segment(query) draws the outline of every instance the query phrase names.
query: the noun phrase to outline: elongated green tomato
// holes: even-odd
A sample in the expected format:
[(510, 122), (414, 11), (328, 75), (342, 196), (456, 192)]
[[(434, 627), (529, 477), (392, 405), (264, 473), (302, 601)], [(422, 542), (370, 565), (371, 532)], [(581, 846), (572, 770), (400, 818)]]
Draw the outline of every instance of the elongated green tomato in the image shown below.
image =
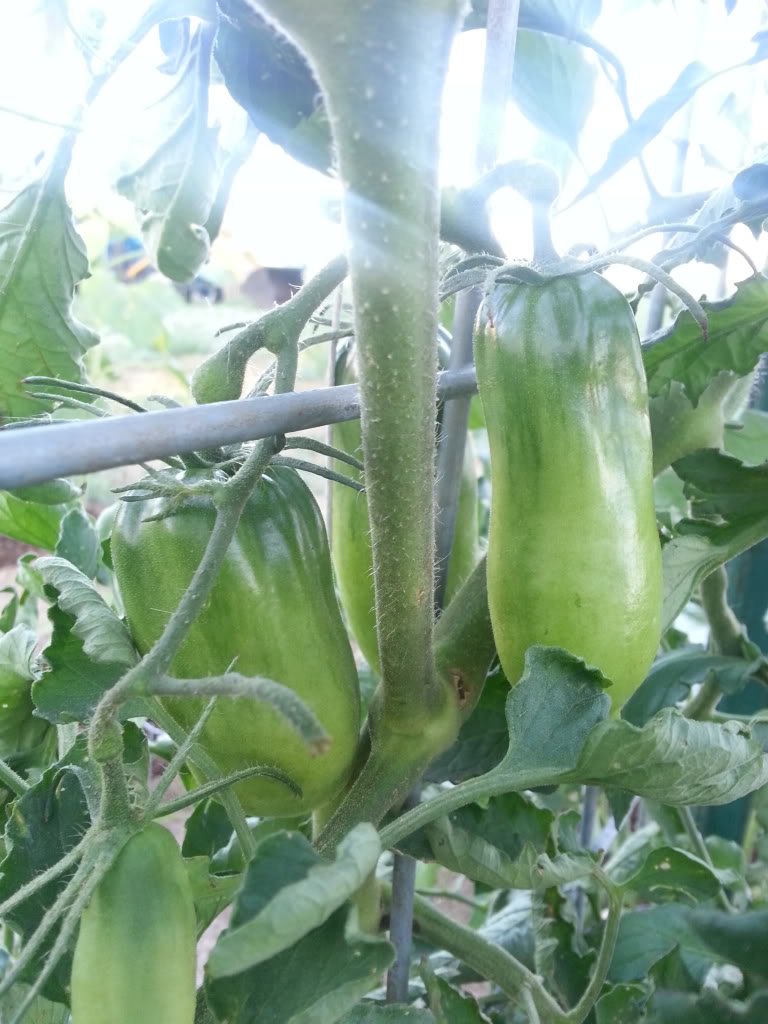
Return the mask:
[(192, 893), (180, 850), (173, 836), (160, 825), (152, 824), (130, 838), (95, 891), (82, 916), (74, 956), (71, 981), (72, 1024), (193, 1024), (195, 1014), (196, 926)]
[(564, 647), (600, 670), (614, 683), (609, 692), (615, 714), (638, 686), (652, 663), (659, 642), (662, 589), (660, 549), (654, 513), (647, 391), (634, 318), (623, 296), (601, 276), (558, 277), (541, 287), (518, 283), (497, 285), (488, 298), (476, 337), (476, 360), (479, 389), (487, 422), (491, 460), (492, 495), (488, 557), (488, 596), (497, 650), (507, 678), (514, 684), (522, 675), (526, 648), (538, 644)]
[[(257, 763), (276, 767), (291, 777), (304, 791), (300, 799), (281, 782), (259, 776), (238, 784), (236, 790), (247, 814), (279, 817), (300, 815), (318, 807), (336, 795), (348, 780), (359, 731), (360, 707), (356, 668), (335, 596), (327, 538), (319, 508), (305, 483), (293, 470), (275, 466), (262, 477), (246, 507), (206, 605), (194, 621), (170, 668), (177, 678), (216, 676), (232, 669), (246, 676), (263, 676), (289, 687), (315, 712), (332, 741), (327, 751), (312, 758), (304, 743), (277, 711), (245, 698), (220, 698), (202, 734), (202, 743), (225, 774)], [(112, 537), (112, 558), (129, 626), (141, 654), (156, 642), (201, 560), (216, 517), (210, 499), (196, 497), (182, 505), (172, 516), (153, 523), (142, 521), (162, 510), (158, 500), (125, 504), (118, 512)], [(182, 725), (190, 729), (207, 701), (190, 697), (163, 701)]]
[[(342, 603), (351, 631), (367, 662), (375, 671), (379, 672), (372, 569), (372, 556), (366, 495), (344, 486), (334, 486), (332, 493), (332, 556)], [(478, 499), (474, 452), (471, 439), (467, 437), (452, 551), (446, 588), (446, 604), (448, 604), (476, 565), (480, 555), (478, 537)], [(337, 424), (333, 427), (333, 445), (362, 460), (362, 442), (360, 422), (355, 420)], [(337, 369), (337, 384), (355, 381), (355, 376), (344, 363), (343, 353)], [(344, 472), (361, 481), (363, 476), (353, 468), (346, 466)]]

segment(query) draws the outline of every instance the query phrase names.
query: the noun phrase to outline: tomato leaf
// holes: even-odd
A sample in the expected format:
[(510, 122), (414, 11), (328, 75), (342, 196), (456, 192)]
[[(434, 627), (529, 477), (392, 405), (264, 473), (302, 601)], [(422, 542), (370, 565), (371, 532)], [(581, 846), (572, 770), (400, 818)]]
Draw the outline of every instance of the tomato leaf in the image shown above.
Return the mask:
[(490, 800), (486, 809), (472, 804), (432, 823), (398, 846), (406, 853), (419, 857), (421, 844), (427, 843), (433, 859), (451, 871), (457, 872), (492, 888), (541, 889), (567, 882), (591, 873), (594, 864), (590, 856), (555, 852), (551, 845), (552, 813), (538, 808), (517, 794), (511, 793)]
[(63, 181), (52, 178), (27, 186), (0, 213), (0, 406), (3, 416), (24, 417), (38, 414), (52, 405), (28, 397), (21, 379), (36, 374), (53, 375), (67, 380), (80, 381), (83, 375), (82, 355), (98, 341), (98, 336), (72, 316), (72, 302), (77, 284), (88, 276), (87, 256), (81, 239), (75, 229), (64, 192)]
[(354, 1007), (339, 1020), (338, 1024), (435, 1024), (436, 1019), (431, 1011), (408, 1005), (395, 1004), (385, 1005), (380, 1005), (372, 1003), (363, 1003)]
[(535, 126), (566, 142), (576, 152), (580, 134), (592, 107), (596, 69), (588, 60), (582, 47), (559, 36), (520, 28), (517, 37), (511, 96), (525, 117)]
[(207, 122), (208, 106), (199, 97), (207, 95), (210, 71), (210, 44), (205, 44), (210, 29), (199, 28), (190, 48), (184, 65), (169, 91), (157, 107), (163, 113), (162, 142), (140, 167), (119, 179), (116, 186), (119, 193), (134, 202), (147, 249), (159, 271), (174, 281), (183, 282), (192, 279), (209, 255), (210, 238), (205, 226), (216, 200), (223, 171), (224, 155), (218, 144), (218, 129), (209, 127)]
[(640, 902), (662, 903), (679, 901), (685, 899), (692, 903), (702, 902), (714, 898), (720, 890), (720, 881), (712, 868), (698, 858), (684, 851), (665, 846), (651, 851), (639, 869), (621, 882), (622, 888), (634, 894)]
[(197, 920), (198, 938), (224, 909), (231, 904), (243, 880), (239, 874), (227, 875), (217, 875), (210, 872), (210, 861), (208, 857), (198, 856), (184, 861), (191, 885)]
[[(68, 1024), (70, 1019), (68, 1006), (58, 1002), (53, 1002), (41, 996), (37, 996), (24, 1015), (25, 1024)], [(12, 1020), (16, 1011), (20, 1008), (24, 1000), (28, 995), (30, 986), (20, 983), (12, 986), (10, 990), (0, 999), (0, 1020)]]
[(736, 965), (744, 972), (764, 979), (768, 978), (768, 965), (763, 954), (768, 936), (768, 911), (763, 910), (743, 911), (736, 916), (712, 909), (701, 908), (689, 914), (689, 921), (697, 935), (718, 957)]
[[(336, 1021), (378, 983), (381, 974), (393, 960), (393, 949), (385, 939), (357, 934), (349, 927), (347, 907), (339, 907), (323, 925), (310, 931), (289, 949), (238, 975), (209, 980), (206, 986), (206, 997), (218, 1021), (224, 1019), (233, 1024), (251, 1024), (255, 1021), (272, 1024), (293, 1020)], [(253, 911), (239, 901), (236, 919), (246, 921)]]
[(434, 1014), (437, 1024), (488, 1024), (489, 1019), (481, 1011), (477, 1003), (471, 994), (463, 994), (434, 972), (427, 961), (423, 961), (420, 970), (421, 976), (426, 988), (430, 1006)]
[(726, 429), (724, 439), (724, 449), (729, 454), (745, 463), (754, 465), (768, 461), (768, 412), (757, 409), (748, 409), (742, 414), (739, 425)]
[(61, 521), (66, 511), (66, 507), (62, 505), (51, 506), (28, 502), (18, 498), (9, 492), (0, 491), (0, 533), (17, 541), (50, 551), (55, 549), (59, 537)]
[(455, 783), (481, 775), (495, 767), (501, 761), (508, 749), (509, 737), (504, 712), (505, 704), (510, 692), (509, 684), (501, 669), (497, 668), (487, 677), (482, 693), (474, 710), (462, 727), (454, 744), (431, 764), (426, 773), (426, 780), (433, 782), (451, 781)]
[(262, 841), (249, 865), (230, 926), (219, 939), (208, 960), (207, 972), (211, 978), (225, 977), (242, 972), (265, 961), (286, 949), (308, 932), (321, 926), (363, 883), (376, 864), (381, 850), (378, 834), (371, 825), (364, 823), (355, 827), (339, 845), (333, 862), (325, 862), (313, 850), (310, 843), (301, 834), (281, 832)]
[[(42, 654), (49, 667), (33, 685), (32, 692), (38, 715), (55, 724), (88, 721), (102, 695), (125, 673), (126, 664), (98, 661), (85, 653), (82, 641), (74, 632), (77, 620), (54, 604), (49, 608), (48, 616), (53, 626), (53, 635), (50, 643)], [(121, 718), (127, 718), (145, 713), (144, 702), (132, 700), (121, 707)], [(104, 655), (109, 648), (103, 647)]]
[(703, 517), (719, 517), (723, 522), (708, 518), (684, 519), (676, 524), (675, 535), (663, 548), (664, 598), (662, 617), (662, 632), (669, 628), (699, 582), (715, 569), (768, 536), (768, 471), (765, 466), (745, 466), (736, 459), (712, 449), (706, 449), (685, 457), (674, 464), (675, 471), (685, 482), (685, 494), (692, 502), (694, 512)]
[(768, 783), (768, 760), (760, 744), (750, 737), (749, 730), (733, 722), (723, 725), (687, 719), (674, 709), (666, 708), (640, 729), (623, 720), (604, 721), (595, 726), (586, 741), (572, 779), (595, 785), (608, 784), (671, 806), (709, 805), (727, 803)]
[(119, 618), (109, 607), (91, 582), (77, 567), (61, 557), (52, 556), (38, 559), (34, 567), (40, 572), (46, 585), (55, 589), (58, 606), (76, 620), (72, 631), (83, 643), (84, 653), (99, 662), (107, 664), (118, 664), (129, 667), (137, 663), (138, 657), (127, 629)]
[(595, 1006), (596, 1024), (638, 1024), (646, 1019), (645, 1008), (651, 992), (650, 986), (646, 984), (624, 984), (615, 986), (601, 996)]
[(98, 536), (91, 520), (80, 508), (70, 510), (62, 519), (60, 535), (55, 550), (55, 555), (71, 563), (90, 579), (95, 578), (98, 567), (98, 557), (100, 545)]
[(220, 17), (214, 52), (215, 58), (230, 93), (249, 115), (254, 126), (297, 160), (327, 174), (331, 167), (331, 144), (330, 129), (319, 98), (320, 90), (304, 57), (284, 35), (278, 32), (244, 0), (220, 0)]
[(610, 981), (619, 982), (644, 981), (648, 976), (651, 968), (674, 949), (678, 947), (685, 965), (695, 978), (702, 980), (714, 959), (706, 945), (690, 924), (690, 908), (672, 903), (662, 906), (627, 912), (622, 916), (616, 948), (608, 976)]
[[(86, 737), (82, 735), (60, 761), (52, 765), (24, 795), (16, 800), (13, 814), (8, 817), (5, 832), (6, 855), (0, 866), (0, 902), (5, 900), (33, 878), (58, 862), (79, 840), (90, 822), (86, 797), (71, 769), (76, 767), (95, 776), (96, 770), (89, 758)], [(71, 872), (40, 889), (8, 914), (5, 919), (26, 938), (39, 924), (43, 915), (70, 876)], [(42, 993), (52, 999), (65, 1000), (69, 982), (69, 955), (61, 961)], [(50, 945), (51, 936), (30, 968), (29, 980), (33, 980), (40, 971), (43, 957)]]
[(578, 202), (590, 195), (600, 186), (620, 170), (632, 159), (638, 156), (643, 150), (661, 131), (674, 114), (693, 98), (699, 88), (715, 75), (700, 62), (693, 61), (684, 68), (666, 93), (654, 100), (611, 145), (603, 165), (591, 175), (587, 184), (572, 202)]
[(758, 649), (748, 643), (745, 636), (745, 656), (751, 649), (752, 659), (714, 655), (699, 647), (685, 647), (674, 650), (657, 659), (645, 680), (624, 706), (622, 710), (622, 718), (637, 726), (642, 726), (664, 707), (674, 705), (687, 696), (692, 686), (702, 683), (712, 672), (722, 693), (737, 693), (743, 688), (762, 663), (762, 657)]
[(593, 726), (607, 715), (610, 702), (602, 687), (608, 682), (597, 669), (589, 667), (579, 658), (560, 648), (536, 646), (528, 649), (523, 677), (510, 691), (505, 710), (509, 735), (508, 752), (496, 770), (501, 774), (534, 773), (553, 778), (566, 773), (577, 764), (582, 746)]
[(708, 340), (703, 339), (700, 328), (687, 310), (680, 312), (673, 324), (650, 339), (643, 345), (643, 357), (650, 395), (661, 395), (672, 379), (682, 383), (690, 400), (695, 405), (712, 379), (722, 370), (731, 370), (741, 377), (749, 374), (755, 367), (761, 354), (768, 350), (768, 278), (758, 274), (739, 283), (733, 296), (720, 302), (702, 302), (708, 317), (709, 331)]

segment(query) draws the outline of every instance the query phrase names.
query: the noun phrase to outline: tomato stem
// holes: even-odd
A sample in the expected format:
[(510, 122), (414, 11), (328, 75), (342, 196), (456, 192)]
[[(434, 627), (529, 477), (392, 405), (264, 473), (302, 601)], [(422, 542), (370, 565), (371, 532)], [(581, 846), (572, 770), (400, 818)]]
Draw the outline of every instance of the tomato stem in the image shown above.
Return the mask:
[[(531, 992), (537, 1010), (546, 1022), (562, 1022), (568, 1019), (549, 993), (544, 988), (539, 978), (511, 954), (499, 946), (489, 941), (476, 931), (456, 922), (440, 912), (429, 900), (417, 895), (414, 900), (414, 919), (421, 935), (440, 949), (445, 949), (461, 960), (483, 977), (495, 983), (510, 996), (517, 1000), (521, 987)], [(391, 901), (391, 887), (383, 882), (382, 893), (386, 902)]]

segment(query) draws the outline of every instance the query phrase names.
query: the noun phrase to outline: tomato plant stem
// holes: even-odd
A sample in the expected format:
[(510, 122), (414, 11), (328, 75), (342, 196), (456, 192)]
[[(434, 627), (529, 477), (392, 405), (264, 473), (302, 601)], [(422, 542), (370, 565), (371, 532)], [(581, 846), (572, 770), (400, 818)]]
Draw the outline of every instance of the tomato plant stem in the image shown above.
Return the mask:
[(460, 4), (455, 0), (397, 0), (387, 5), (336, 0), (310, 9), (296, 0), (271, 0), (260, 4), (293, 37), (308, 56), (325, 95), (342, 177), (359, 361), (362, 427), (373, 556), (377, 619), (383, 684), (382, 720), (407, 729), (436, 712), (433, 692), (437, 689), (432, 658), (434, 525), (433, 481), (437, 308), (439, 201), (437, 182), (441, 96), (450, 46), (457, 26)]
[[(522, 988), (530, 992), (542, 1021), (551, 1022), (564, 1022), (567, 1017), (543, 987), (538, 977), (506, 950), (490, 942), (477, 932), (447, 917), (437, 910), (430, 901), (416, 895), (414, 902), (414, 919), (421, 935), (439, 948), (447, 950), (485, 978), (496, 983), (504, 991), (516, 1001)], [(389, 899), (391, 889), (387, 886), (383, 886), (384, 899)]]

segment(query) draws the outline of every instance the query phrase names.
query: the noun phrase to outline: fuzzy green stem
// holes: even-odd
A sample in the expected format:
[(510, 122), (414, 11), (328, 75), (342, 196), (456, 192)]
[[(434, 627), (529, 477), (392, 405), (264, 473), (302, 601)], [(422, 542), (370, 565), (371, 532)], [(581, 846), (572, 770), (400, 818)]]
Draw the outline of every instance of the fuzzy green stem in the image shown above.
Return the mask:
[(338, 0), (308, 7), (302, 0), (261, 0), (260, 6), (292, 36), (308, 56), (324, 93), (333, 131), (344, 194), (359, 363), (363, 443), (373, 555), (376, 610), (383, 684), (382, 719), (397, 730), (418, 732), (433, 710), (432, 615), (434, 537), (433, 490), (437, 308), (439, 199), (437, 188), (441, 99), (449, 51), (462, 5), (456, 0), (393, 0), (387, 5)]
[(208, 703), (184, 741), (177, 749), (146, 803), (144, 809), (145, 819), (150, 820), (157, 815), (157, 810), (165, 793), (178, 774), (197, 741), (215, 706), (216, 698), (211, 698)]
[[(697, 856), (714, 871), (714, 864), (704, 839), (696, 823), (690, 807), (677, 807), (683, 826)], [(717, 901), (723, 910), (732, 913), (734, 909), (724, 890), (720, 888), (717, 895)]]
[(588, 985), (576, 1004), (564, 1017), (569, 1024), (581, 1024), (586, 1020), (601, 992), (614, 955), (620, 925), (623, 902), (622, 891), (610, 881), (602, 870), (596, 865), (594, 869), (594, 877), (607, 893), (608, 899), (608, 912), (598, 953)]
[(14, 908), (49, 883), (59, 877), (72, 867), (83, 857), (89, 833), (86, 834), (77, 845), (70, 850), (55, 864), (36, 876), (30, 881), (17, 890), (6, 900), (0, 906), (0, 917), (4, 918), (8, 916)]
[(346, 259), (340, 255), (324, 267), (287, 302), (247, 326), (199, 366), (192, 375), (191, 386), (193, 397), (200, 404), (241, 398), (247, 364), (256, 351), (264, 347), (278, 355), (285, 350), (287, 358), (281, 363), (278, 359), (276, 374), (275, 393), (292, 392), (295, 379), (299, 337), (312, 315), (344, 279), (347, 272)]
[(489, 797), (510, 792), (520, 792), (527, 789), (553, 784), (558, 781), (557, 777), (521, 773), (516, 775), (499, 769), (495, 769), (484, 775), (466, 781), (439, 794), (402, 815), (381, 830), (380, 835), (383, 849), (394, 847), (409, 835), (435, 820), (471, 803), (483, 801)]
[(721, 565), (701, 582), (701, 598), (705, 613), (711, 629), (710, 648), (714, 653), (735, 657), (743, 657), (745, 640), (743, 627), (729, 606), (727, 598), (728, 578), (725, 568)]
[[(495, 983), (512, 998), (517, 1000), (521, 989), (527, 989), (531, 994), (537, 1010), (546, 1022), (563, 1022), (568, 1019), (543, 987), (538, 977), (507, 951), (485, 939), (478, 932), (458, 923), (442, 914), (427, 900), (416, 895), (414, 902), (414, 919), (421, 935), (434, 945), (451, 953), (485, 978)], [(391, 888), (383, 884), (382, 891), (386, 901), (390, 898)]]
[(151, 808), (149, 802), (145, 809), (145, 817), (150, 818), (155, 818), (167, 816), (199, 802), (203, 799), (219, 794), (228, 787), (251, 778), (258, 776), (271, 778), (290, 786), (295, 795), (302, 796), (300, 788), (291, 782), (285, 774), (269, 766), (261, 765), (256, 765), (235, 772), (222, 778), (211, 781), (188, 792), (183, 796), (163, 804), (154, 804)]
[(11, 768), (4, 760), (0, 759), (0, 782), (18, 796), (21, 796), (30, 788), (28, 783)]
[[(219, 799), (226, 811), (246, 860), (250, 859), (255, 849), (255, 843), (239, 800), (230, 788), (226, 787), (219, 793)], [(166, 732), (177, 745), (181, 746), (185, 741), (187, 734), (172, 715), (156, 700), (147, 700), (147, 716)], [(192, 748), (189, 759), (200, 776), (210, 782), (222, 780), (222, 775), (214, 760), (198, 744)]]
[(340, 841), (356, 824), (365, 821), (377, 824), (391, 808), (403, 800), (421, 775), (429, 760), (413, 749), (415, 737), (388, 734), (378, 728), (369, 757), (340, 804), (324, 826), (316, 841), (316, 848), (323, 854), (331, 853)]

